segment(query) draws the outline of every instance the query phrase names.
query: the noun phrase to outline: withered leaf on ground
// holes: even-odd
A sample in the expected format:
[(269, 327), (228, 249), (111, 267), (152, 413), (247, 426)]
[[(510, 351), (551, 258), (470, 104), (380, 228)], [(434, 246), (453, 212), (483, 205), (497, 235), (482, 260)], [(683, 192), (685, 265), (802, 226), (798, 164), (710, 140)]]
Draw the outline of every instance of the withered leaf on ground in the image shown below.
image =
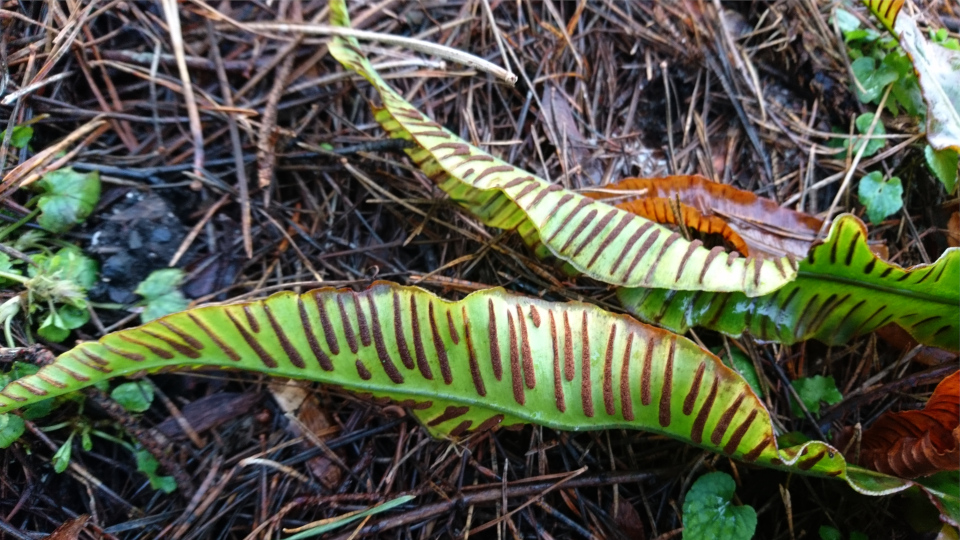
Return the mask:
[[(311, 385), (302, 381), (288, 380), (273, 381), (269, 386), (271, 393), (290, 421), (287, 428), (294, 436), (303, 436), (307, 439), (303, 446), (310, 448), (315, 446), (314, 440), (326, 441), (337, 428), (322, 405)], [(328, 456), (317, 456), (308, 460), (307, 464), (313, 474), (327, 487), (332, 489), (340, 485), (341, 469)], [(310, 430), (310, 434), (302, 433), (304, 429)]]
[(65, 522), (53, 532), (42, 540), (78, 540), (79, 535), (89, 518), (89, 515), (84, 514)]
[(603, 176), (603, 170), (601, 164), (592, 156), (591, 147), (595, 146), (587, 141), (582, 134), (577, 123), (572, 110), (562, 89), (553, 84), (544, 84), (541, 100), (543, 109), (541, 113), (541, 119), (546, 127), (545, 132), (551, 143), (556, 147), (564, 169), (569, 173), (579, 165), (581, 175), (587, 179), (586, 184), (591, 185), (599, 185)]
[(922, 410), (885, 413), (868, 429), (862, 433), (860, 464), (882, 472), (905, 478), (914, 478), (942, 471), (955, 471), (960, 469), (960, 370), (947, 377), (939, 384)]
[(781, 207), (775, 202), (729, 185), (713, 182), (699, 175), (684, 175), (659, 178), (629, 178), (612, 185), (604, 186), (605, 191), (587, 192), (587, 196), (596, 199), (611, 199), (618, 196), (617, 191), (637, 192), (616, 202), (617, 207), (663, 223), (677, 223), (672, 206), (679, 202), (685, 226), (707, 233), (719, 233), (744, 255), (771, 256), (791, 255), (803, 259), (821, 227), (823, 221), (811, 215)]

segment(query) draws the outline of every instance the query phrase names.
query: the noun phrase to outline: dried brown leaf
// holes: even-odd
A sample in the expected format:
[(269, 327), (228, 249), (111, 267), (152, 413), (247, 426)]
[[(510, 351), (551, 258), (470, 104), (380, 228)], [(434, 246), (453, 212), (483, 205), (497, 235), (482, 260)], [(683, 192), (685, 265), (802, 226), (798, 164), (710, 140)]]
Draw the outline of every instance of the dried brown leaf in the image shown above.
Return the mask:
[(582, 174), (589, 179), (589, 183), (596, 186), (602, 181), (603, 171), (601, 165), (592, 155), (590, 150), (592, 146), (583, 136), (567, 98), (561, 89), (552, 84), (546, 84), (541, 99), (542, 107), (541, 118), (546, 128), (545, 131), (548, 138), (560, 154), (561, 161), (565, 160), (565, 165), (579, 165)]
[(781, 207), (771, 200), (759, 197), (751, 192), (711, 181), (699, 175), (688, 175), (659, 178), (630, 178), (606, 187), (607, 192), (586, 193), (594, 199), (606, 199), (618, 196), (617, 191), (646, 191), (641, 195), (632, 196), (618, 203), (618, 207), (664, 223), (676, 223), (671, 201), (678, 200), (685, 226), (707, 233), (719, 233), (744, 255), (759, 255), (782, 256), (788, 254), (798, 258), (805, 257), (811, 244), (821, 227), (822, 221), (811, 215)]
[(79, 535), (89, 518), (89, 515), (84, 514), (65, 522), (52, 533), (42, 540), (78, 540)]
[(923, 410), (886, 413), (862, 434), (860, 463), (881, 472), (905, 478), (914, 478), (942, 471), (954, 471), (960, 469), (960, 370), (947, 377), (938, 385)]
[[(271, 383), (269, 387), (273, 396), (282, 410), (286, 413), (289, 418), (295, 418), (297, 422), (291, 422), (287, 428), (296, 436), (305, 435), (308, 440), (313, 439), (324, 441), (329, 438), (336, 429), (326, 410), (322, 408), (319, 400), (310, 385), (301, 381), (286, 380)], [(340, 485), (341, 475), (341, 470), (331, 459), (325, 456), (317, 456), (308, 460), (307, 464), (311, 471), (325, 486), (332, 488)], [(310, 434), (301, 433), (303, 428), (309, 430)]]
[(614, 515), (614, 520), (623, 538), (627, 538), (633, 540), (646, 540), (646, 535), (643, 521), (635, 508), (627, 500), (620, 498), (616, 507), (616, 511)]

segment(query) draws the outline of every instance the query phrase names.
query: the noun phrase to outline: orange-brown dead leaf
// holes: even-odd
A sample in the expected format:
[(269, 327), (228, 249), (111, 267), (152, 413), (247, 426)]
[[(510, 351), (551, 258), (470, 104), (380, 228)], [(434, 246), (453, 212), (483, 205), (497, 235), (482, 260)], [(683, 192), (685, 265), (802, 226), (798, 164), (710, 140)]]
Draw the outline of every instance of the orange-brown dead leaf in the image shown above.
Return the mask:
[[(729, 243), (732, 248), (745, 256), (749, 255), (749, 249), (744, 239), (722, 219), (716, 216), (705, 215), (695, 208), (680, 202), (679, 208), (684, 226), (706, 234), (719, 234)], [(674, 203), (670, 199), (659, 197), (637, 199), (616, 204), (617, 207), (662, 224), (668, 224), (675, 225), (679, 224), (673, 207)]]
[(877, 420), (871, 428), (863, 432), (861, 446), (860, 463), (878, 471), (904, 478), (913, 478), (943, 471), (954, 471), (960, 469), (960, 370), (947, 377), (937, 386), (923, 410), (886, 413)]
[[(679, 199), (684, 225), (702, 232), (721, 234), (732, 246), (743, 254), (780, 256), (788, 254), (801, 259), (806, 256), (810, 245), (820, 229), (823, 221), (811, 215), (781, 207), (771, 200), (758, 197), (754, 193), (711, 181), (699, 175), (689, 175), (658, 178), (629, 178), (611, 186), (604, 186), (605, 192), (586, 193), (597, 200), (618, 197), (617, 191), (646, 191), (643, 195), (631, 196), (615, 204), (620, 208), (639, 213), (650, 220), (675, 219), (663, 223), (676, 223), (671, 201)], [(654, 201), (650, 203), (638, 202), (645, 200)]]
[[(311, 389), (309, 384), (301, 381), (286, 380), (274, 382), (269, 385), (270, 391), (280, 407), (292, 421), (287, 428), (296, 436), (305, 436), (307, 440), (304, 446), (309, 449), (315, 441), (325, 442), (338, 430), (321, 404), (316, 392)], [(330, 457), (321, 455), (312, 458), (306, 463), (313, 474), (327, 487), (332, 489), (340, 485), (342, 471)], [(309, 434), (302, 432), (309, 429)]]
[(89, 515), (84, 514), (65, 522), (53, 532), (42, 540), (77, 540), (81, 531), (85, 525), (89, 518)]

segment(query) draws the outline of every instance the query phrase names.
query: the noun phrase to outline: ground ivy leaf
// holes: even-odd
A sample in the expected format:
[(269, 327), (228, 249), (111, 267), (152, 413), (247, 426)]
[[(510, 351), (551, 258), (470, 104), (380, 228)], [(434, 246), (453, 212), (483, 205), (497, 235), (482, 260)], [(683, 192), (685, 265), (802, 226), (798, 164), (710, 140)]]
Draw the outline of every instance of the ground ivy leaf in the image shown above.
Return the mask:
[(124, 408), (132, 412), (143, 412), (149, 409), (154, 397), (153, 387), (148, 383), (143, 381), (137, 382), (129, 382), (121, 384), (114, 389), (110, 394), (111, 398), (118, 402)]
[[(34, 131), (33, 127), (28, 125), (20, 125), (14, 127), (11, 135), (10, 146), (19, 149), (21, 149), (27, 146), (32, 138)], [(0, 142), (6, 137), (6, 130), (2, 130), (0, 133)]]
[(855, 91), (862, 102), (873, 102), (881, 97), (886, 86), (898, 79), (898, 73), (889, 66), (881, 62), (878, 67), (877, 61), (871, 57), (861, 57), (854, 61), (851, 65), (856, 80)]
[(156, 474), (159, 464), (153, 455), (143, 449), (135, 450), (135, 456), (138, 470), (147, 476), (151, 486), (153, 489), (162, 491), (169, 494), (175, 490), (177, 486), (175, 479), (169, 476), (161, 476)]
[(837, 9), (835, 12), (834, 19), (842, 32), (846, 35), (847, 33), (860, 28), (861, 24), (858, 18), (852, 13), (843, 9)]
[(842, 536), (839, 530), (835, 528), (828, 526), (821, 526), (819, 529), (819, 535), (821, 540), (842, 540)]
[(75, 171), (71, 168), (62, 168), (45, 174), (37, 184), (44, 192), (37, 203), (41, 213), (36, 222), (49, 232), (60, 233), (83, 221), (91, 213), (100, 197), (101, 186), (99, 176), (96, 171), (84, 174)]
[(185, 310), (189, 303), (178, 288), (183, 278), (183, 272), (178, 269), (161, 269), (153, 272), (142, 282), (138, 286), (134, 292), (144, 297), (146, 301), (146, 305), (141, 315), (142, 322), (146, 323), (157, 318), (173, 313)]
[[(882, 136), (887, 134), (882, 122), (878, 121), (874, 128), (871, 138), (865, 141), (860, 138), (840, 138), (832, 139), (828, 142), (828, 146), (846, 151), (854, 142), (853, 154), (857, 153), (864, 144), (867, 144), (862, 157), (868, 157), (873, 155), (886, 145), (886, 141)], [(866, 135), (875, 116), (875, 113), (864, 113), (857, 117), (855, 124), (858, 133), (862, 135)]]
[(866, 207), (868, 219), (876, 225), (888, 216), (902, 209), (903, 186), (899, 177), (892, 177), (884, 182), (882, 172), (874, 171), (861, 178), (858, 190), (858, 196), (860, 203)]
[[(843, 397), (837, 388), (833, 376), (826, 377), (818, 375), (807, 378), (801, 378), (791, 382), (807, 409), (813, 414), (820, 414), (821, 402), (831, 405), (841, 402)], [(795, 403), (790, 403), (794, 414), (799, 417), (803, 417), (803, 410)]]
[(25, 429), (25, 424), (22, 418), (16, 415), (10, 414), (0, 414), (0, 449), (4, 449), (8, 447), (14, 442), (19, 439)]
[(175, 268), (168, 268), (154, 271), (136, 287), (135, 293), (144, 297), (149, 300), (162, 296), (176, 290), (183, 278), (183, 271)]
[(71, 305), (64, 305), (57, 310), (64, 328), (70, 330), (78, 328), (82, 326), (88, 322), (90, 318), (90, 314), (87, 310)]
[(56, 311), (51, 311), (45, 317), (37, 331), (40, 337), (49, 341), (57, 343), (61, 342), (69, 336), (70, 330), (66, 328), (66, 324)]
[(731, 501), (735, 490), (735, 483), (731, 476), (723, 472), (713, 472), (702, 476), (696, 480), (687, 493), (683, 506), (683, 538), (688, 540), (701, 539), (726, 539), (746, 540), (753, 537), (757, 523), (756, 511), (750, 506), (734, 506)]
[(936, 177), (942, 182), (945, 187), (948, 194), (952, 194), (956, 189), (960, 165), (960, 155), (957, 151), (952, 149), (938, 150), (927, 144), (924, 151), (927, 164)]
[[(886, 140), (882, 138), (873, 138), (876, 136), (882, 136), (886, 134), (885, 128), (882, 121), (877, 121), (870, 139), (866, 140), (866, 148), (862, 157), (868, 157), (873, 155), (886, 145)], [(856, 127), (859, 133), (865, 135), (869, 132), (869, 128), (875, 117), (875, 113), (865, 113), (858, 116), (855, 122)], [(854, 149), (854, 154), (859, 151), (860, 147), (864, 142), (859, 140)]]
[(925, 113), (926, 108), (918, 80), (913, 70), (913, 65), (909, 57), (896, 48), (885, 55), (882, 62), (898, 74), (898, 79), (891, 89), (891, 99), (888, 98), (887, 106), (896, 114), (898, 114), (894, 103), (899, 103), (910, 116), (919, 116)]

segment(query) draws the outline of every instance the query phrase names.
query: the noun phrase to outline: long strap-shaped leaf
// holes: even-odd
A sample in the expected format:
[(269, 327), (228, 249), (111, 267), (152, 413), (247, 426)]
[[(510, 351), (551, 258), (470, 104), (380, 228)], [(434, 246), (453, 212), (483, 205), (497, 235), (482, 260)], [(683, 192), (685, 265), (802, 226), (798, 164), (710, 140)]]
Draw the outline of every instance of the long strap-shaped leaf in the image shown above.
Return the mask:
[(958, 313), (960, 302), (960, 249), (950, 248), (935, 263), (906, 269), (884, 261), (871, 252), (866, 241), (867, 231), (862, 222), (852, 215), (843, 215), (836, 220), (826, 241), (810, 250), (808, 257), (800, 263), (797, 279), (771, 294), (751, 298), (735, 293), (712, 293), (630, 288), (621, 289), (618, 294), (624, 307), (642, 320), (655, 323), (677, 332), (684, 332), (692, 326), (702, 326), (736, 337), (746, 330), (762, 340), (791, 343), (813, 338), (829, 344), (840, 344), (892, 322), (902, 327), (920, 343), (952, 350), (960, 350), (960, 323)]
[[(469, 144), (418, 111), (384, 81), (361, 52), (355, 39), (335, 37), (330, 44), (330, 53), (345, 66), (357, 72), (372, 84), (382, 98), (383, 108), (375, 110), (375, 117), (392, 137), (413, 141), (418, 146), (406, 152), (447, 193), (487, 225), (505, 229), (517, 229), (526, 242), (542, 253), (548, 252), (590, 277), (615, 285), (657, 287), (688, 290), (741, 291), (750, 296), (761, 295), (776, 289), (794, 278), (797, 264), (790, 258), (768, 260), (724, 254), (722, 249), (708, 250), (651, 221), (562, 188), (506, 163)], [(343, 0), (330, 1), (332, 24), (349, 28), (349, 18)]]
[(162, 370), (211, 367), (254, 371), (271, 375), (322, 382), (404, 404), (436, 436), (454, 436), (499, 425), (534, 423), (566, 430), (633, 428), (660, 433), (749, 462), (810, 475), (845, 478), (856, 490), (873, 494), (892, 493), (913, 484), (904, 480), (847, 466), (841, 454), (820, 441), (778, 451), (769, 414), (744, 379), (688, 339), (582, 303), (557, 304), (510, 294), (499, 288), (477, 292), (458, 302), (447, 302), (421, 289), (380, 282), (363, 293), (325, 288), (303, 294), (279, 293), (262, 301), (189, 310), (79, 345), (36, 374), (19, 379), (0, 391), (0, 413), (119, 376)]

